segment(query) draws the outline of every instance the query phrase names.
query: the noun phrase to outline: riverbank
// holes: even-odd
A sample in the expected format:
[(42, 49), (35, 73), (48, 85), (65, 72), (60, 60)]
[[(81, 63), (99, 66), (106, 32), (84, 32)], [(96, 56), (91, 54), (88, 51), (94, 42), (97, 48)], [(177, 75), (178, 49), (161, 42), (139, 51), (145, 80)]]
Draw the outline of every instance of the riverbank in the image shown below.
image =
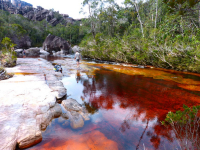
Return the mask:
[(13, 68), (7, 68), (5, 71), (15, 73), (14, 77), (7, 80), (0, 81), (0, 120), (0, 124), (1, 128), (0, 133), (1, 142), (0, 140), (1, 149), (8, 150), (15, 149), (18, 144), (18, 148), (24, 148), (29, 147), (41, 141), (42, 139), (42, 130), (45, 130), (51, 120), (58, 115), (62, 111), (55, 100), (61, 98), (66, 95), (66, 90), (60, 80), (58, 80), (62, 78), (62, 74), (53, 71), (53, 67), (51, 63), (43, 59), (39, 58), (36, 59), (32, 58), (17, 58), (17, 66)]

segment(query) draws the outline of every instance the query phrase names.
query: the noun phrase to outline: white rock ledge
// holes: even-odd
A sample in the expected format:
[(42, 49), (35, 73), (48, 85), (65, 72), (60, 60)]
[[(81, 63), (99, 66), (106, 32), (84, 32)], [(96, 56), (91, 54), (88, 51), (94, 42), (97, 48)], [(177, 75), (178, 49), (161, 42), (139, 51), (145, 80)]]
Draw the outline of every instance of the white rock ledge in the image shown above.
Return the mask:
[(7, 80), (0, 81), (0, 146), (0, 150), (15, 150), (17, 145), (21, 148), (26, 148), (36, 144), (42, 140), (42, 131), (45, 130), (48, 125), (54, 117), (59, 117), (62, 113), (60, 105), (56, 103), (56, 98), (60, 98), (66, 95), (66, 90), (63, 85), (58, 79), (57, 76), (60, 78), (63, 75), (60, 73), (54, 73), (52, 64), (41, 58), (17, 58), (17, 66), (13, 68), (6, 68), (7, 72), (14, 72), (15, 76)]

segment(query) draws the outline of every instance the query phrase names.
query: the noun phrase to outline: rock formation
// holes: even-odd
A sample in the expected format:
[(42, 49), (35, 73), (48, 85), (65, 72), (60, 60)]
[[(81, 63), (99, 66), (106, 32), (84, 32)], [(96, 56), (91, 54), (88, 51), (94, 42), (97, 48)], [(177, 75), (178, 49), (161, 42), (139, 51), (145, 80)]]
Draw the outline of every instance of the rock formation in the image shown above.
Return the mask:
[(40, 48), (32, 48), (25, 50), (26, 56), (39, 56), (40, 54)]
[(49, 34), (45, 40), (43, 44), (43, 49), (50, 53), (52, 53), (52, 51), (53, 51), (57, 52), (62, 50), (64, 52), (62, 53), (69, 54), (70, 52), (70, 47), (69, 43), (65, 40), (57, 36), (51, 35)]
[[(50, 10), (45, 9), (39, 6), (37, 8), (33, 8), (32, 4), (30, 4), (26, 2), (19, 0), (12, 0), (12, 3), (11, 0), (1, 0), (0, 3), (0, 9), (7, 11), (12, 14), (20, 14), (24, 16), (24, 17), (30, 19), (28, 20), (37, 21), (41, 21), (45, 19), (51, 24), (54, 26), (55, 26), (60, 23), (64, 24), (65, 25), (69, 23), (72, 24), (77, 23), (75, 22), (79, 21), (77, 22), (82, 21), (77, 19), (77, 20), (70, 17), (66, 14), (59, 14), (59, 12), (54, 12)], [(54, 14), (57, 13), (61, 16), (56, 18)]]
[(13, 35), (10, 37), (14, 44), (15, 43), (16, 44), (15, 48), (18, 48), (16, 49), (21, 48), (26, 49), (31, 47), (31, 42), (32, 44), (30, 37), (28, 35), (20, 36), (20, 37), (16, 35)]
[[(17, 66), (13, 68), (7, 68), (6, 71), (9, 72), (15, 72), (15, 77), (6, 80), (1, 81), (0, 86), (0, 124), (1, 130), (0, 139), (0, 150), (14, 150), (17, 144), (20, 149), (26, 148), (38, 143), (42, 140), (42, 131), (45, 130), (53, 118), (58, 117), (62, 114), (61, 107), (56, 102), (56, 98), (60, 98), (66, 95), (66, 90), (61, 82), (58, 78), (62, 77), (62, 73), (53, 71), (53, 67), (52, 64), (43, 59), (23, 58), (17, 58)], [(52, 89), (51, 87), (56, 87), (56, 90)], [(2, 70), (0, 73), (4, 73)], [(49, 89), (49, 85), (51, 84)], [(65, 89), (65, 93), (63, 92)]]

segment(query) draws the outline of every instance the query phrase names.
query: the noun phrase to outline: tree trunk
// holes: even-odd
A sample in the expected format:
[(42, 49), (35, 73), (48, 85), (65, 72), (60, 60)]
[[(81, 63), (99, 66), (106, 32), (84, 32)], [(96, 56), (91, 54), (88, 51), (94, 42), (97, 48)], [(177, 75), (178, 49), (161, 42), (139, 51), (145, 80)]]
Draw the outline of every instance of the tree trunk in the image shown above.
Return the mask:
[(200, 3), (199, 5), (199, 29), (200, 27)]
[[(156, 6), (156, 11), (155, 20), (155, 24), (154, 28), (156, 29), (157, 27), (157, 23), (158, 9), (158, 0), (155, 0)], [(156, 32), (155, 34), (156, 30), (155, 29), (154, 34), (154, 42), (156, 39)]]
[(95, 31), (95, 26), (93, 22), (91, 12), (91, 8), (90, 4), (88, 4), (89, 6), (89, 10), (90, 18), (91, 26), (91, 30), (94, 40), (95, 38), (95, 34), (96, 36)]
[(155, 22), (155, 28), (157, 28), (157, 22), (158, 10), (158, 0), (156, 0), (156, 9)]
[(143, 25), (142, 20), (141, 22), (141, 18), (139, 14), (139, 9), (137, 3), (134, 3), (135, 8), (137, 12), (137, 16), (138, 20), (140, 23), (141, 30), (143, 38), (144, 38)]

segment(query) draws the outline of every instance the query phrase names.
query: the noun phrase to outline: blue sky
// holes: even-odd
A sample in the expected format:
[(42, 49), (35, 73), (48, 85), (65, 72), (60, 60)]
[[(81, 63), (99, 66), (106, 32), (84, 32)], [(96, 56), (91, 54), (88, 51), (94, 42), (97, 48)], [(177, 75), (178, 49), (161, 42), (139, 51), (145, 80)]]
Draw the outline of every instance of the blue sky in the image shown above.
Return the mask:
[[(52, 9), (52, 8), (56, 11), (58, 11), (63, 14), (67, 14), (71, 17), (75, 19), (79, 19), (82, 18), (87, 17), (87, 14), (83, 15), (84, 14), (79, 14), (80, 11), (82, 6), (81, 7), (81, 3), (84, 1), (82, 0), (22, 0), (25, 1), (29, 3), (33, 4), (34, 7), (39, 6), (40, 6), (46, 9)], [(125, 0), (117, 0), (118, 4), (122, 4), (120, 3), (124, 1)], [(85, 11), (87, 11), (86, 9)]]

